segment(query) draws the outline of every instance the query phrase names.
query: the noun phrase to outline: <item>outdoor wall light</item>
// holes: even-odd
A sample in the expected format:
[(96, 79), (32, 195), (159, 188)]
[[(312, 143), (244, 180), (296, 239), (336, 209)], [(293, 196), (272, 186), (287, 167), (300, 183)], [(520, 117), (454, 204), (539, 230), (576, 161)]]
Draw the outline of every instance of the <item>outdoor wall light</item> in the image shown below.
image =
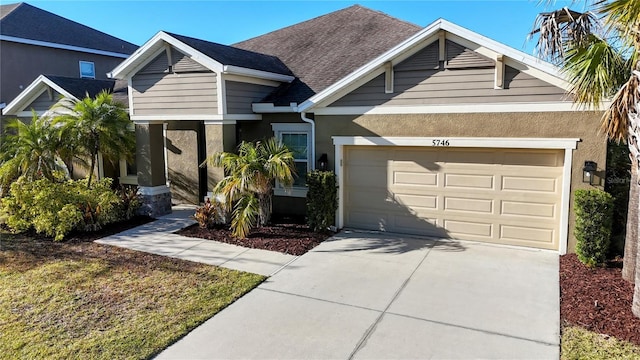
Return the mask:
[(322, 171), (327, 171), (328, 167), (328, 157), (326, 153), (323, 153), (318, 160), (318, 169)]
[(588, 183), (591, 185), (593, 184), (593, 180), (594, 174), (597, 169), (597, 163), (592, 161), (585, 161), (583, 171), (583, 181), (584, 183)]

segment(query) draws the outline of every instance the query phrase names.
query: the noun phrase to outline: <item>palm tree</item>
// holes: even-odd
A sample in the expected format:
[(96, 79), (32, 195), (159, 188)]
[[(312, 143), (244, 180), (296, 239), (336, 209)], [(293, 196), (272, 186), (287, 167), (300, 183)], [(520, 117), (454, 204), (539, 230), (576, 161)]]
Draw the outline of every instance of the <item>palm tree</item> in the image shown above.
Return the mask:
[(65, 98), (53, 107), (58, 114), (55, 118), (54, 122), (61, 125), (63, 136), (73, 141), (74, 156), (90, 158), (89, 172), (87, 187), (90, 187), (98, 158), (98, 153), (102, 154), (103, 158), (114, 163), (123, 158), (131, 161), (135, 150), (135, 136), (128, 128), (131, 123), (124, 105), (114, 101), (112, 96), (107, 90), (100, 92), (94, 99), (88, 95), (80, 100)]
[(34, 111), (32, 121), (28, 125), (17, 119), (7, 120), (6, 131), (0, 149), (0, 194), (4, 195), (9, 184), (20, 176), (24, 176), (28, 180), (46, 178), (53, 181), (60, 177), (66, 170), (61, 158), (69, 146), (65, 143), (66, 139), (60, 136), (59, 131), (52, 124), (51, 119), (44, 117), (38, 117)]
[(253, 143), (243, 141), (238, 148), (238, 154), (225, 152), (219, 152), (212, 155), (206, 160), (213, 166), (222, 167), (227, 175), (216, 185), (213, 192), (224, 196), (225, 204), (232, 213), (231, 225), (234, 236), (245, 238), (256, 225), (256, 220), (259, 226), (265, 226), (270, 219), (272, 208), (272, 200), (274, 181), (278, 181), (282, 185), (287, 187), (292, 185), (295, 172), (294, 154), (283, 144), (273, 137), (264, 141)]
[[(551, 12), (541, 13), (538, 17), (530, 36), (539, 35), (537, 47), (540, 56), (557, 64), (562, 68), (572, 86), (572, 92), (577, 103), (599, 107), (605, 99), (612, 99), (611, 105), (607, 109), (602, 118), (602, 129), (610, 140), (626, 141), (629, 147), (633, 167), (630, 199), (628, 220), (635, 223), (630, 226), (638, 227), (638, 211), (640, 191), (638, 191), (638, 166), (640, 166), (640, 148), (638, 144), (640, 137), (640, 66), (638, 62), (640, 54), (640, 1), (630, 0), (593, 1), (593, 12), (578, 12), (565, 8)], [(632, 309), (635, 315), (640, 316), (640, 261), (634, 257), (634, 251), (625, 251), (624, 262), (627, 274), (634, 274), (632, 279), (627, 275), (627, 280), (635, 280), (634, 299)], [(627, 232), (625, 249), (632, 247), (637, 249), (639, 244), (632, 232)]]

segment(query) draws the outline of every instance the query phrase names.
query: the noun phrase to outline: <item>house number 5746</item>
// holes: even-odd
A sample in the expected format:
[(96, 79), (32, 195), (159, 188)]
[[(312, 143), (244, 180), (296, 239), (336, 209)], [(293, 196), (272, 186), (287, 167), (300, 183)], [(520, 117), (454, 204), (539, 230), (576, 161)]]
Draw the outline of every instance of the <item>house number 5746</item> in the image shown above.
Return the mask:
[(432, 146), (450, 146), (449, 140), (435, 139), (433, 139), (432, 142)]

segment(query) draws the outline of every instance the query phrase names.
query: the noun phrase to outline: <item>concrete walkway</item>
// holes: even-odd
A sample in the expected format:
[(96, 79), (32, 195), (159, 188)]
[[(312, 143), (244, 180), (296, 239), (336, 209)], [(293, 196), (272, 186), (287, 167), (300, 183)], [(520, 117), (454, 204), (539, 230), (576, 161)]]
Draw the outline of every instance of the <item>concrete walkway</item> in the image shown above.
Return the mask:
[(190, 217), (194, 214), (195, 207), (189, 206), (178, 206), (173, 208), (173, 213), (159, 218), (155, 221), (96, 241), (97, 243), (110, 245), (198, 262), (269, 276), (270, 276), (298, 257), (275, 252), (257, 249), (250, 249), (242, 247), (208, 240), (181, 236), (172, 233), (197, 222)]
[(495, 246), (469, 242), (421, 239), (396, 235), (345, 231), (291, 262), (258, 287), (206, 322), (160, 354), (157, 359), (392, 359), (426, 358), (445, 359), (559, 359), (559, 296), (558, 255), (552, 252)]

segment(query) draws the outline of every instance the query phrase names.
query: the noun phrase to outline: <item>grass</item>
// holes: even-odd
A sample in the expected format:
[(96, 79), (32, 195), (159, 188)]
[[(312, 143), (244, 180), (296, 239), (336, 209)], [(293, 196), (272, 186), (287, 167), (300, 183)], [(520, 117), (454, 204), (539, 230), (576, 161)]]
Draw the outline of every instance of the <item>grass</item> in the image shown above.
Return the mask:
[(38, 358), (57, 359), (96, 359), (149, 358), (177, 340), (263, 281), (264, 277), (257, 275), (91, 243), (56, 243), (0, 233), (0, 359)]
[(563, 331), (561, 345), (561, 360), (582, 360), (635, 359), (640, 359), (640, 347), (628, 342), (622, 341), (615, 338), (595, 333), (576, 326), (564, 326)]

